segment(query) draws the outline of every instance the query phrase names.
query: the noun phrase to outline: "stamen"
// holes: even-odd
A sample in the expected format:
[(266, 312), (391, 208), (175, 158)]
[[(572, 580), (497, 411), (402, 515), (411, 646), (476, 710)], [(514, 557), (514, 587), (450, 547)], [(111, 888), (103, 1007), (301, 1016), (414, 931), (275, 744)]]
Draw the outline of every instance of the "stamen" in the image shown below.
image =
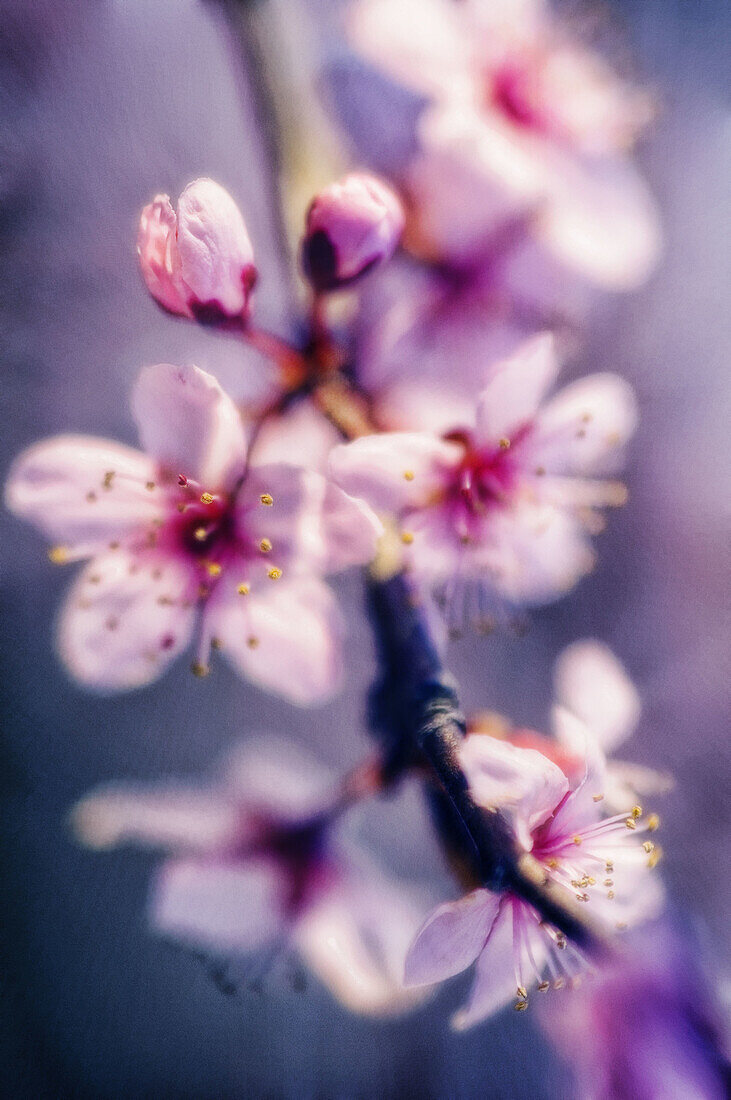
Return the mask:
[(259, 638), (252, 635), (247, 638), (247, 646), (251, 649), (255, 649), (259, 646), (260, 642)]
[(260, 541), (259, 548), (262, 553), (267, 553), (271, 551), (272, 547), (272, 542), (268, 538), (264, 538)]
[(404, 479), (409, 482), (414, 480), (415, 475), (414, 470), (406, 469), (403, 474)]
[(102, 482), (102, 488), (105, 490), (111, 490), (113, 480), (116, 472), (112, 470), (105, 473)]
[(206, 570), (209, 575), (213, 577), (219, 577), (222, 571), (222, 566), (218, 563), (214, 562), (206, 562), (205, 565)]
[(632, 809), (632, 817), (636, 819), (642, 816), (642, 809), (639, 805), (635, 805)]
[(661, 859), (662, 855), (662, 849), (660, 846), (656, 846), (650, 855), (648, 861), (648, 867), (651, 869), (655, 867)]
[(636, 822), (634, 817), (629, 817), (631, 818), (626, 819), (625, 823), (626, 827), (630, 830), (636, 830)]
[(214, 502), (214, 495), (207, 491), (202, 493), (200, 499), (202, 503), (208, 505)]
[(507, 437), (502, 437), (499, 441), (499, 445), (500, 449), (505, 450), (509, 449), (511, 444), (510, 441)]
[(248, 583), (242, 582), (237, 587), (237, 593), (243, 596), (248, 595), (250, 591), (250, 587)]
[(547, 980), (543, 980), (538, 983), (537, 988), (539, 992), (545, 992), (549, 990), (550, 986), (550, 982)]
[(268, 577), (273, 580), (281, 579), (282, 575), (282, 570), (277, 567), (273, 567), (268, 570)]
[(197, 541), (204, 542), (208, 535), (208, 529), (202, 526), (198, 526), (194, 531), (194, 537)]
[(271, 494), (267, 493), (263, 493), (260, 497), (260, 503), (266, 506), (271, 506), (274, 504), (274, 500)]
[(654, 843), (648, 840), (643, 843), (643, 847), (644, 851), (648, 854), (652, 853), (655, 847)]
[(646, 823), (646, 827), (650, 832), (656, 831), (660, 824), (660, 819), (657, 814), (653, 813), (648, 818)]
[(408, 531), (403, 531), (401, 534), (401, 540), (403, 544), (407, 545), (411, 545), (414, 540), (414, 534)]
[(148, 491), (153, 491), (156, 487), (155, 482), (153, 481), (147, 481), (145, 486)]
[(592, 797), (594, 802), (596, 803), (601, 802), (604, 798), (604, 794), (600, 793), (598, 794), (594, 794)]
[(66, 564), (69, 560), (69, 551), (67, 547), (60, 545), (52, 547), (48, 551), (48, 559), (54, 564), (59, 565)]
[(210, 666), (197, 660), (192, 662), (191, 666), (191, 670), (194, 675), (199, 678), (204, 678), (210, 673)]

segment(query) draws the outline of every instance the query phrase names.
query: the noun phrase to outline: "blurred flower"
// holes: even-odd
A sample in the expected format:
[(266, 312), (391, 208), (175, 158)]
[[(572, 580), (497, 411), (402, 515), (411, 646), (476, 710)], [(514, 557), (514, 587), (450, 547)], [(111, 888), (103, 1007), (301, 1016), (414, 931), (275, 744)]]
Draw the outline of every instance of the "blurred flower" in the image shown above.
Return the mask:
[(506, 223), (520, 222), (524, 231), (515, 246), (532, 237), (568, 271), (609, 289), (625, 289), (642, 282), (654, 264), (659, 246), (659, 230), (653, 201), (625, 152), (650, 116), (648, 96), (619, 82), (600, 58), (567, 39), (543, 2), (494, 3), (478, 0), (457, 5), (444, 0), (359, 0), (350, 11), (349, 28), (353, 45), (382, 70), (426, 97), (427, 105), (417, 119), (418, 150), (401, 177), (409, 213), (408, 240), (411, 247), (429, 258), (439, 256), (459, 265), (480, 255), (489, 257), (492, 238)]
[[(638, 834), (657, 827), (653, 816), (642, 826), (640, 806), (609, 819), (601, 819), (601, 794), (604, 778), (602, 757), (588, 752), (584, 778), (572, 792), (563, 771), (536, 750), (520, 748), (481, 734), (470, 734), (463, 743), (459, 752), (475, 802), (488, 809), (498, 809), (510, 820), (519, 844), (540, 862), (549, 878), (575, 891), (578, 898), (588, 903), (598, 918), (612, 920), (618, 928), (655, 917), (662, 903), (662, 888), (650, 874), (653, 842), (640, 842)], [(575, 980), (588, 964), (577, 948), (544, 921), (530, 905), (509, 891), (498, 895), (478, 888), (459, 900), (440, 905), (425, 922), (406, 958), (406, 980), (409, 985), (432, 984), (457, 974), (478, 960), (469, 1003), (454, 1017), (454, 1026), (461, 1029), (475, 1024), (503, 1006), (517, 993), (516, 1009), (527, 1008), (529, 986), (535, 982), (539, 991), (547, 991), (552, 983), (543, 975), (548, 972), (556, 989)]]
[(624, 1097), (640, 1100), (721, 1100), (728, 1095), (729, 1068), (727, 1038), (723, 1036), (706, 981), (692, 958), (687, 937), (682, 938), (663, 924), (655, 924), (634, 934), (627, 950), (610, 965), (605, 965), (580, 991), (564, 1001), (559, 1012), (541, 1014), (544, 1028), (578, 1075), (580, 1100), (614, 1100)]
[(147, 786), (121, 785), (101, 789), (81, 799), (72, 812), (72, 822), (79, 838), (90, 847), (104, 850), (127, 842), (163, 850), (170, 855), (157, 874), (150, 905), (150, 921), (158, 931), (177, 940), (225, 955), (247, 955), (292, 947), (338, 999), (355, 1012), (392, 1013), (410, 1006), (417, 998), (401, 984), (404, 955), (421, 913), (408, 889), (388, 877), (351, 842), (331, 836), (338, 796), (330, 775), (288, 742), (269, 739), (245, 746), (234, 754), (223, 776), (209, 785), (193, 786), (165, 783)]
[(373, 176), (362, 173), (353, 173), (325, 188), (313, 200), (307, 212), (305, 236), (302, 245), (302, 264), (305, 275), (317, 291), (331, 291), (348, 285), (393, 254), (403, 230), (404, 218), (399, 198), (385, 183)]
[(253, 249), (242, 215), (228, 192), (213, 180), (203, 178), (190, 183), (181, 194), (176, 214), (167, 195), (159, 195), (141, 213), (137, 247), (142, 274), (149, 291), (161, 306), (173, 313), (208, 323), (243, 318), (247, 315), (249, 298), (256, 279)]
[(75, 678), (100, 689), (125, 689), (151, 682), (189, 644), (198, 618), (199, 647), (193, 671), (206, 674), (210, 647), (221, 648), (242, 675), (299, 703), (311, 703), (329, 694), (338, 682), (341, 623), (332, 593), (320, 575), (371, 559), (381, 527), (366, 505), (352, 499), (317, 473), (284, 464), (247, 466), (245, 432), (236, 407), (213, 377), (194, 367), (160, 365), (142, 370), (131, 399), (144, 453), (112, 442), (83, 436), (60, 436), (35, 444), (17, 459), (7, 480), (7, 505), (59, 543), (49, 554), (54, 562), (92, 558), (73, 586), (61, 617), (59, 636), (62, 657)]
[(634, 430), (636, 415), (633, 392), (621, 378), (612, 374), (595, 375), (571, 384), (541, 408), (541, 403), (559, 371), (551, 337), (544, 335), (528, 342), (494, 374), (479, 398), (473, 427), (459, 424), (442, 437), (425, 433), (383, 433), (333, 448), (329, 465), (333, 478), (347, 490), (380, 510), (397, 515), (405, 562), (417, 580), (429, 583), (447, 605), (448, 618), (485, 624), (492, 615), (495, 595), (517, 604), (537, 604), (558, 598), (592, 567), (593, 557), (586, 534), (598, 529), (598, 508), (624, 503), (625, 489), (619, 483), (583, 476), (605, 471)]

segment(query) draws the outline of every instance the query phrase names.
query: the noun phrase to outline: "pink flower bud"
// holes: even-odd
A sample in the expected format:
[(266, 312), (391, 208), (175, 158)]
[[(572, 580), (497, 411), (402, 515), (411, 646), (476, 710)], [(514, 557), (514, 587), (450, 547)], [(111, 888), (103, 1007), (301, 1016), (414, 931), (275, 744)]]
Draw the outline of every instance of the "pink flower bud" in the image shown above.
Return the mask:
[(396, 194), (378, 178), (362, 173), (354, 173), (324, 189), (312, 202), (307, 214), (305, 235), (302, 247), (302, 266), (307, 279), (319, 291), (333, 290), (347, 285), (393, 254), (404, 227), (404, 216), (400, 201)]
[(142, 274), (149, 291), (162, 307), (174, 313), (204, 322), (215, 322), (245, 316), (256, 275), (252, 245), (240, 211), (227, 191), (213, 180), (202, 178), (188, 185), (180, 196), (176, 214), (167, 195), (159, 195), (142, 211), (137, 246)]

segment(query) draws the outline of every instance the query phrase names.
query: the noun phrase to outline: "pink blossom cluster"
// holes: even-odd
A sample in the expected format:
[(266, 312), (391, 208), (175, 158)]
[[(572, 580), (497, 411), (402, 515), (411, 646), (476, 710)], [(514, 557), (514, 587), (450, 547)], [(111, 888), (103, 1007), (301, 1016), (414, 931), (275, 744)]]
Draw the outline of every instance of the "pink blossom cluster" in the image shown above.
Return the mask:
[[(176, 204), (160, 194), (142, 211), (137, 245), (143, 282), (161, 308), (185, 320), (219, 327), (268, 356), (277, 382), (266, 408), (238, 407), (213, 375), (191, 365), (146, 366), (133, 386), (131, 405), (140, 447), (72, 434), (35, 443), (15, 460), (6, 485), (6, 505), (49, 538), (52, 563), (85, 562), (66, 595), (57, 630), (60, 657), (74, 679), (106, 693), (150, 685), (186, 650), (198, 677), (209, 674), (217, 650), (250, 682), (297, 704), (320, 704), (340, 686), (347, 619), (325, 577), (352, 566), (369, 567), (372, 585), (400, 577), (428, 635), (433, 597), (451, 626), (491, 628), (504, 611), (558, 600), (592, 569), (606, 509), (625, 503), (626, 489), (616, 476), (638, 418), (630, 386), (617, 374), (592, 374), (557, 389), (567, 318), (577, 321), (578, 288), (625, 289), (647, 276), (659, 248), (655, 210), (628, 152), (648, 116), (648, 96), (618, 80), (602, 59), (568, 36), (541, 0), (356, 0), (347, 19), (350, 41), (379, 69), (424, 98), (411, 157), (391, 180), (355, 170), (312, 198), (297, 250), (310, 301), (306, 338), (298, 342), (257, 327), (254, 290), (258, 275), (249, 232), (232, 195), (210, 179), (193, 181)], [(475, 965), (472, 992), (453, 1022), (461, 1028), (476, 1024), (511, 1000), (522, 1011), (537, 991), (573, 986), (602, 965), (529, 898), (517, 877), (489, 878), (462, 852), (463, 895), (435, 906), (416, 888), (378, 867), (345, 830), (346, 813), (365, 798), (394, 790), (408, 777), (439, 786), (419, 738), (390, 758), (385, 751), (337, 781), (286, 741), (247, 742), (212, 781), (99, 788), (76, 805), (71, 816), (77, 837), (96, 850), (132, 842), (164, 853), (151, 892), (149, 919), (159, 933), (225, 957), (291, 950), (353, 1011), (397, 1012), (419, 1001), (429, 988)], [(545, 897), (559, 896), (613, 933), (657, 917), (665, 896), (656, 875), (658, 819), (642, 803), (671, 786), (667, 776), (608, 758), (640, 721), (639, 697), (620, 662), (599, 641), (576, 642), (558, 658), (550, 736), (484, 713), (469, 721), (466, 736), (450, 743), (462, 798), (510, 836), (509, 871), (528, 859)], [(356, 297), (351, 325), (338, 325), (329, 303), (342, 291)], [(407, 716), (401, 715), (396, 736), (407, 739)]]

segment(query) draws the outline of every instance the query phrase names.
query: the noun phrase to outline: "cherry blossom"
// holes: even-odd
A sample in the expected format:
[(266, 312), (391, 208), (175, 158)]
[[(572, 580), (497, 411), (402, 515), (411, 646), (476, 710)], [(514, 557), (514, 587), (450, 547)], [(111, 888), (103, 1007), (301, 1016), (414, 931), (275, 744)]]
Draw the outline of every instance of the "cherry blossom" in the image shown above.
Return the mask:
[(321, 574), (370, 560), (381, 528), (373, 512), (316, 473), (283, 463), (247, 464), (247, 436), (235, 405), (213, 377), (195, 367), (159, 365), (142, 370), (131, 400), (143, 451), (85, 436), (58, 436), (32, 446), (17, 459), (9, 475), (5, 497), (10, 508), (57, 543), (49, 555), (57, 562), (91, 559), (72, 586), (60, 619), (58, 635), (61, 655), (71, 674), (88, 686), (108, 691), (136, 687), (156, 679), (196, 635), (199, 641), (193, 671), (206, 674), (211, 647), (221, 649), (241, 675), (298, 703), (313, 703), (334, 691), (339, 679), (341, 622), (335, 601)]
[(306, 230), (302, 245), (302, 264), (306, 276), (318, 291), (329, 291), (349, 285), (376, 265), (390, 258), (396, 248), (403, 229), (404, 214), (398, 197), (385, 183), (374, 176), (363, 173), (353, 173), (327, 187), (312, 200), (306, 216)]
[[(512, 824), (518, 843), (539, 861), (549, 878), (571, 889), (601, 918), (621, 929), (656, 916), (662, 904), (662, 890), (650, 873), (655, 861), (653, 841), (640, 839), (641, 834), (653, 833), (658, 823), (655, 814), (642, 823), (642, 808), (637, 805), (614, 817), (602, 819), (603, 760), (589, 745), (584, 777), (573, 791), (563, 771), (537, 751), (518, 747), (481, 734), (469, 734), (460, 748), (460, 758), (476, 802), (487, 809), (499, 809)], [(478, 888), (462, 898), (439, 906), (427, 919), (406, 957), (406, 983), (418, 986), (440, 982), (477, 962), (469, 1003), (453, 1019), (454, 1026), (461, 1029), (479, 1022), (517, 996), (516, 1009), (527, 1008), (530, 985), (543, 992), (575, 981), (589, 964), (580, 951), (555, 929), (545, 923), (531, 905), (509, 891), (497, 894)]]
[(404, 559), (414, 578), (433, 587), (446, 603), (450, 619), (482, 623), (495, 613), (495, 596), (517, 605), (551, 601), (570, 589), (594, 564), (588, 535), (599, 527), (599, 508), (624, 502), (624, 488), (616, 482), (592, 477), (609, 469), (634, 429), (636, 417), (633, 392), (620, 377), (610, 374), (595, 375), (573, 383), (541, 405), (559, 370), (551, 336), (534, 338), (498, 368), (479, 397), (473, 424), (457, 424), (443, 436), (414, 432), (394, 432), (365, 437), (333, 449), (329, 463), (333, 478), (346, 490), (398, 519)]
[(375, 1014), (398, 1013), (420, 998), (401, 984), (404, 955), (423, 912), (413, 891), (389, 878), (350, 838), (332, 835), (340, 796), (332, 776), (291, 743), (270, 737), (245, 744), (232, 754), (223, 773), (206, 784), (169, 783), (106, 786), (88, 795), (73, 808), (72, 823), (79, 838), (90, 847), (106, 850), (125, 843), (164, 851), (167, 857), (155, 877), (149, 907), (151, 924), (161, 934), (226, 958), (295, 950), (316, 976), (352, 1011)]
[(247, 315), (250, 294), (257, 278), (253, 250), (243, 217), (228, 192), (214, 180), (203, 178), (190, 183), (181, 194), (176, 213), (167, 195), (159, 195), (143, 210), (140, 221), (137, 246), (141, 271), (149, 291), (161, 306), (172, 313), (206, 322), (242, 319)]
[(356, 48), (377, 66), (426, 97), (427, 105), (417, 120), (417, 150), (401, 179), (411, 217), (407, 237), (421, 254), (446, 256), (461, 263), (489, 249), (490, 240), (501, 227), (518, 219), (529, 229), (522, 241), (531, 252), (531, 238), (565, 270), (609, 289), (626, 289), (643, 281), (654, 264), (659, 249), (659, 231), (653, 201), (626, 153), (650, 115), (648, 96), (618, 80), (601, 58), (569, 39), (543, 2), (488, 3), (483, 0), (455, 5), (445, 0), (360, 0), (350, 9), (349, 34)]

